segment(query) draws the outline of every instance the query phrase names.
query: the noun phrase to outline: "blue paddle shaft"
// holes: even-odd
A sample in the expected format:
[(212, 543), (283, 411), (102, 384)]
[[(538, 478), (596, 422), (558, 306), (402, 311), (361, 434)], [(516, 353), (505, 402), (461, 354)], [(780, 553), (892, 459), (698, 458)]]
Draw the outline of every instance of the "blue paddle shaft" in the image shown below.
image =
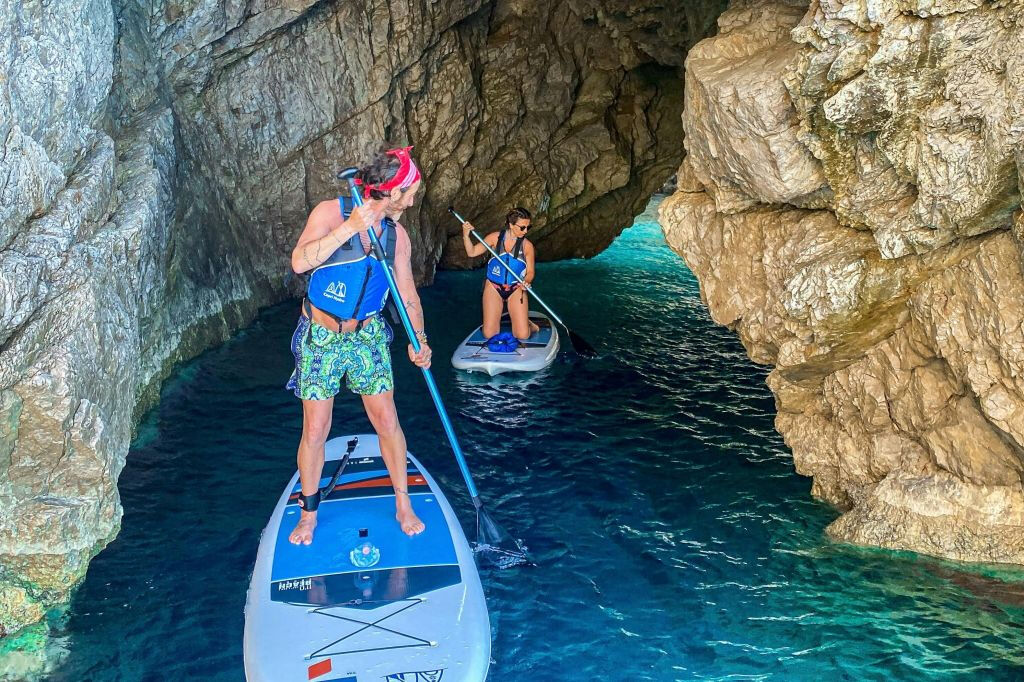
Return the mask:
[[(435, 382), (429, 368), (421, 367), (424, 378), (466, 484), (475, 505), (479, 507), (478, 493), (459, 443)], [(383, 268), (391, 293), (394, 298), (400, 317), (413, 349), (418, 353), (421, 347), (409, 318), (392, 272), (383, 259)], [(364, 204), (358, 187), (350, 177), (349, 182), (351, 195), (356, 206)], [(384, 255), (375, 229), (371, 228), (368, 232), (373, 246), (379, 257)]]
[[(474, 230), (471, 230), (473, 235), (502, 265), (510, 274), (522, 284), (528, 293), (530, 293), (554, 320), (564, 327), (566, 326), (561, 320), (531, 287), (527, 287), (525, 281), (503, 260), (499, 256), (485, 241), (483, 237)], [(467, 221), (453, 209), (450, 209), (451, 213), (463, 224)]]

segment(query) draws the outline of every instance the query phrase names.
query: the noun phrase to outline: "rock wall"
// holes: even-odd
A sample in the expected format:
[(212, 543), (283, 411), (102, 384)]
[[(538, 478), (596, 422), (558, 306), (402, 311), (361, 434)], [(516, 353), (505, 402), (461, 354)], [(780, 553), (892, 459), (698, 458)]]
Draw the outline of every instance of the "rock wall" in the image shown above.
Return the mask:
[(420, 0), (63, 0), (56, 2), (0, 1), (0, 624), (0, 636), (38, 619), (49, 606), (66, 600), (93, 555), (117, 533), (121, 512), (116, 485), (137, 415), (151, 403), (170, 366), (227, 336), (262, 306), (294, 294), (299, 284), (288, 276), (288, 254), (313, 203), (338, 192), (335, 171), (361, 159), (383, 138), (414, 143), (429, 190), (409, 217), (418, 279), (429, 282), (440, 259), (450, 267), (469, 267), (445, 209), (452, 202), (481, 226), (494, 226), (511, 204), (540, 209), (536, 239), (543, 258), (594, 255), (616, 236), (678, 165), (682, 87), (677, 74), (689, 47), (709, 32), (725, 0), (705, 0), (666, 8), (657, 3), (585, 0), (539, 3), (522, 0), (465, 0), (437, 3)]
[(827, 530), (836, 540), (909, 550), (960, 560), (1024, 563), (1024, 272), (1024, 220), (1020, 218), (1024, 83), (1024, 4), (1009, 1), (953, 0), (814, 0), (810, 3), (735, 0), (719, 19), (720, 33), (695, 45), (686, 62), (684, 116), (686, 157), (679, 172), (679, 190), (660, 207), (667, 240), (696, 274), (714, 320), (737, 331), (753, 360), (775, 366), (769, 378), (778, 409), (776, 425), (792, 450), (797, 471), (813, 478), (812, 493), (844, 512)]

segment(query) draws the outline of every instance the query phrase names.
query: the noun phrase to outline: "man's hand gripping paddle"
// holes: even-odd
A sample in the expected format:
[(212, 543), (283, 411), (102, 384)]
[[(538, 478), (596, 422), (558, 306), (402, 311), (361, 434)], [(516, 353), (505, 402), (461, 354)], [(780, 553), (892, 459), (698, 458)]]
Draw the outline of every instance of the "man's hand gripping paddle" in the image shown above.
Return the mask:
[[(553, 319), (565, 329), (574, 350), (579, 356), (590, 359), (597, 356), (596, 350), (584, 339), (568, 327), (540, 297), (531, 287), (527, 287), (525, 281), (506, 263), (500, 258), (493, 248), (489, 246), (481, 235), (472, 229), (472, 234), (505, 268), (511, 275), (523, 285), (526, 290), (548, 313)], [(448, 210), (459, 222), (464, 224), (466, 220), (449, 205)]]
[[(473, 548), (475, 553), (485, 563), (502, 569), (530, 563), (525, 546), (499, 526), (485, 508), (480, 498), (438, 389), (429, 368), (421, 368), (423, 376), (477, 512), (477, 538)], [(392, 272), (387, 266), (384, 252), (374, 229), (369, 228), (368, 232), (376, 258), (385, 265), (383, 269), (404, 328), (414, 350), (419, 353), (420, 347)], [(359, 188), (355, 183), (356, 168), (348, 168), (338, 174), (339, 178), (348, 182), (353, 201), (356, 206), (363, 205), (363, 200)]]

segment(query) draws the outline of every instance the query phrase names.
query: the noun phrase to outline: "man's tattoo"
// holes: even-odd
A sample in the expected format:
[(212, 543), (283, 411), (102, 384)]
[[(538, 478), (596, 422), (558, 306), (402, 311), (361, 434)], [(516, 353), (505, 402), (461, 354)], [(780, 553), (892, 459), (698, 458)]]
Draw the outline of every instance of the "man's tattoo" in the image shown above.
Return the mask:
[(308, 247), (307, 243), (303, 248), (302, 254), (304, 259), (311, 269), (316, 267), (310, 260), (307, 251)]

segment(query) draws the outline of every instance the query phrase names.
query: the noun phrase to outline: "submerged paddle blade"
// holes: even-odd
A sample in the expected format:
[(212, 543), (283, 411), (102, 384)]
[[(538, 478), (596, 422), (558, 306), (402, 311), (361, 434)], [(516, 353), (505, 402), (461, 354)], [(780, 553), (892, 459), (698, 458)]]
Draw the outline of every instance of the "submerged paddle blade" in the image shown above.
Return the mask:
[(527, 554), (527, 549), (520, 540), (514, 538), (501, 528), (482, 505), (477, 510), (477, 540), (473, 547), (474, 552), (484, 564), (501, 569), (505, 569), (532, 563)]
[(566, 328), (573, 349), (581, 356), (590, 359), (597, 357), (597, 352), (589, 343), (576, 333)]

